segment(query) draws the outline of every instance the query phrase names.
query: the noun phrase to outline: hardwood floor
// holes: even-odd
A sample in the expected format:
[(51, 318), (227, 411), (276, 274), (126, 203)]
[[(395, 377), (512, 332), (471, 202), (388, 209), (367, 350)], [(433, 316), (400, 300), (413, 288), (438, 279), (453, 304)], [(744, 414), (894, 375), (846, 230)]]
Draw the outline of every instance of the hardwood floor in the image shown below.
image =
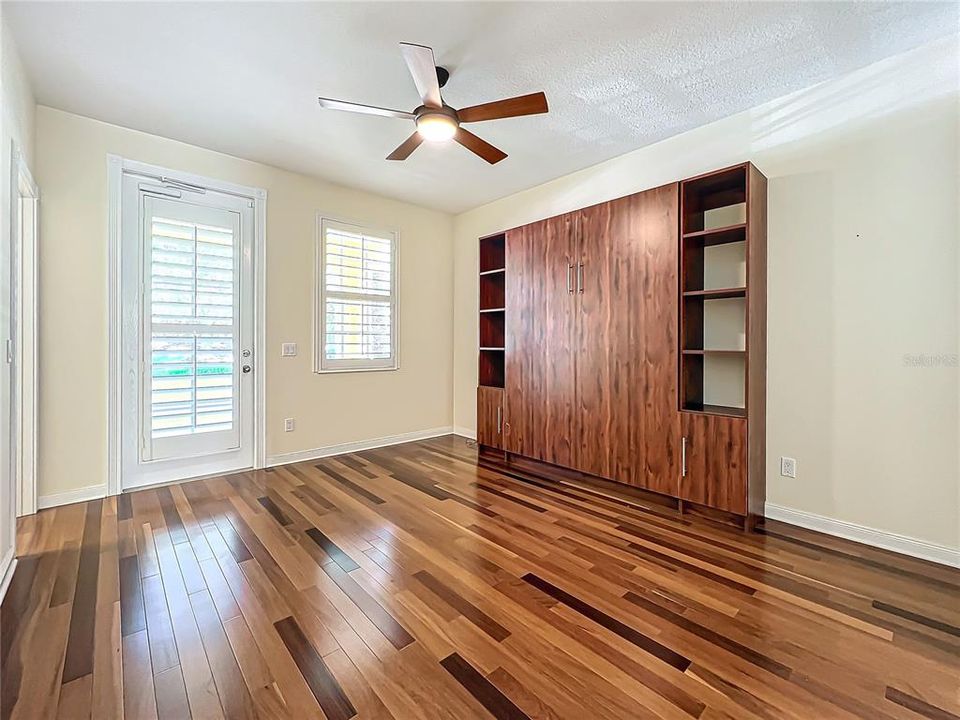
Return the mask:
[(20, 563), (0, 613), (3, 718), (352, 718), (630, 718), (885, 719), (960, 717), (960, 572), (771, 522), (758, 535), (677, 517), (669, 510), (604, 496), (595, 490), (512, 476), (477, 465), (476, 452), (457, 437), (444, 438), (140, 492), (41, 512), (20, 522)]

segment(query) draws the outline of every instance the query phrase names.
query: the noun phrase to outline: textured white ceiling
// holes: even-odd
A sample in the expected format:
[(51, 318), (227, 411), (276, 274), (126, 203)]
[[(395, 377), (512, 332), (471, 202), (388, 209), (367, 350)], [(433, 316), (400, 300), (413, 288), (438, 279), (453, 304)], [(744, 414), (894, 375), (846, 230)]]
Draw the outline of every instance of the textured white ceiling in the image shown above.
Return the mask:
[[(5, 7), (39, 103), (451, 212), (468, 209), (844, 73), (957, 30), (957, 3), (876, 2), (458, 3), (60, 2), (5, 2)], [(552, 111), (547, 115), (474, 124), (470, 129), (509, 153), (509, 158), (492, 167), (456, 144), (423, 145), (403, 164), (383, 160), (414, 128), (409, 121), (320, 110), (317, 95), (401, 109), (413, 109), (419, 101), (398, 49), (399, 40), (429, 45), (452, 74), (443, 96), (454, 108), (544, 89)]]

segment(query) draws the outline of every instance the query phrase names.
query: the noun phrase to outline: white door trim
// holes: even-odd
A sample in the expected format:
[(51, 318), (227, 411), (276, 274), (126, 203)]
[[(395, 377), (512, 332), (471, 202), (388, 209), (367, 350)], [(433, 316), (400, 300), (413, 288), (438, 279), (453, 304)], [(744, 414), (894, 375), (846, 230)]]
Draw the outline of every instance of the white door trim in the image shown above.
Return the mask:
[(13, 547), (0, 562), (0, 602), (1, 604), (14, 576), (17, 564), (17, 557), (16, 559)]
[[(16, 415), (13, 429), (15, 441), (12, 449), (15, 462), (14, 478), (16, 483), (16, 516), (35, 514), (37, 510), (38, 370), (38, 285), (39, 191), (19, 146), (14, 142), (12, 146), (10, 215), (14, 273), (12, 279), (12, 293), (17, 299), (12, 319), (15, 359), (14, 391), (11, 398)], [(27, 237), (21, 234), (20, 197), (30, 198), (33, 202), (32, 224)]]
[(267, 366), (266, 337), (266, 211), (267, 190), (260, 188), (250, 187), (127, 159), (117, 155), (108, 154), (108, 307), (109, 365), (108, 400), (108, 471), (107, 494), (114, 495), (121, 493), (120, 450), (121, 446), (120, 405), (121, 339), (121, 243), (122, 181), (124, 174), (133, 174), (157, 181), (163, 180), (202, 188), (251, 200), (254, 204), (253, 272), (254, 276), (254, 356), (256, 363), (254, 398), (254, 468), (263, 468), (265, 460), (266, 433), (265, 418), (265, 382)]

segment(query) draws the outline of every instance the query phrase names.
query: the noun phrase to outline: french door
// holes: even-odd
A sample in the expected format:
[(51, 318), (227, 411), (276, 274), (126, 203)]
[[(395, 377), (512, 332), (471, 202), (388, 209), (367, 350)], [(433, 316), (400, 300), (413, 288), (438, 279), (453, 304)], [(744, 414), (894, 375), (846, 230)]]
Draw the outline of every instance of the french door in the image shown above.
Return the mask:
[(123, 180), (121, 274), (122, 321), (121, 342), (121, 489), (126, 489), (252, 467), (254, 439), (253, 274), (253, 203), (248, 199), (178, 183), (165, 183), (125, 173)]

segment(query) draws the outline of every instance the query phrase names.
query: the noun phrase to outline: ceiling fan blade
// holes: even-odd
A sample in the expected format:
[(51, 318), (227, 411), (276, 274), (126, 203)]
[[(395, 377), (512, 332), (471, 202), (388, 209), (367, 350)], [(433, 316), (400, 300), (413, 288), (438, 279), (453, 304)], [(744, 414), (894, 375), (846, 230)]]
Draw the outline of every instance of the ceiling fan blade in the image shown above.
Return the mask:
[(507, 157), (507, 154), (475, 135), (461, 127), (457, 131), (454, 137), (456, 141), (476, 154), (491, 164), (495, 164)]
[(406, 160), (410, 155), (423, 141), (422, 136), (417, 132), (415, 132), (408, 138), (389, 155), (387, 156), (386, 160)]
[(548, 112), (547, 98), (543, 92), (539, 92), (526, 95), (491, 102), (462, 109), (457, 111), (460, 122), (475, 122), (536, 114)]
[(327, 98), (318, 98), (320, 106), (324, 108), (345, 111), (405, 119), (416, 119), (414, 113), (383, 108)]
[(434, 56), (432, 49), (428, 47), (409, 43), (400, 43), (401, 51), (412, 76), (417, 89), (425, 106), (442, 108), (442, 101)]

